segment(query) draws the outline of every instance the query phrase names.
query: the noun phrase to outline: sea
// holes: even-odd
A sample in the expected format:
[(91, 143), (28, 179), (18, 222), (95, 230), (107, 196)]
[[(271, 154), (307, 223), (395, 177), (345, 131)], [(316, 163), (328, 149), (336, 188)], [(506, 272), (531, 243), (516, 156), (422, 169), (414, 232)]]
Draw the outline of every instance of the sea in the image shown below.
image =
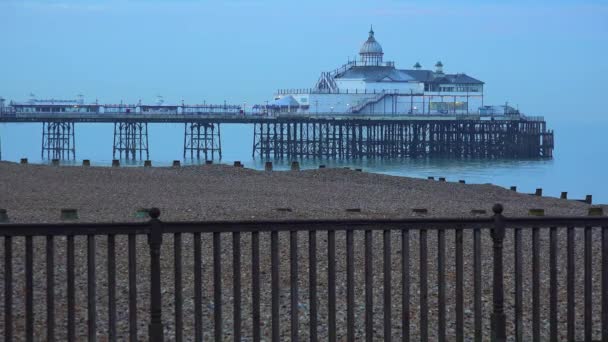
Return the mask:
[[(434, 177), (444, 177), (449, 181), (464, 180), (468, 183), (489, 183), (505, 187), (517, 186), (518, 191), (532, 193), (538, 188), (542, 188), (545, 196), (559, 197), (562, 191), (568, 191), (568, 198), (583, 199), (587, 195), (593, 195), (593, 203), (608, 204), (608, 137), (607, 133), (608, 122), (554, 121), (548, 120), (548, 126), (555, 131), (555, 149), (553, 159), (527, 159), (523, 160), (501, 159), (488, 160), (424, 158), (413, 159), (377, 159), (346, 161), (315, 159), (299, 160), (302, 169), (317, 168), (321, 165), (328, 167), (342, 167), (361, 168), (366, 172), (421, 178)], [(41, 157), (42, 123), (2, 123), (0, 127), (1, 160), (18, 162), (22, 158), (28, 158), (30, 163), (50, 163)], [(112, 158), (113, 134), (113, 125), (78, 123), (75, 128), (76, 158), (73, 165), (80, 165), (82, 159), (90, 159), (93, 166), (110, 166)], [(169, 166), (174, 159), (186, 164), (204, 163), (204, 160), (183, 160), (183, 124), (148, 124), (150, 158), (154, 166)], [(222, 140), (222, 159), (213, 162), (229, 164), (239, 160), (248, 168), (263, 169), (266, 160), (252, 157), (253, 126), (241, 124), (223, 124), (221, 128)], [(291, 160), (272, 160), (275, 170), (289, 170)], [(143, 162), (131, 162), (123, 161), (122, 165), (141, 166)]]

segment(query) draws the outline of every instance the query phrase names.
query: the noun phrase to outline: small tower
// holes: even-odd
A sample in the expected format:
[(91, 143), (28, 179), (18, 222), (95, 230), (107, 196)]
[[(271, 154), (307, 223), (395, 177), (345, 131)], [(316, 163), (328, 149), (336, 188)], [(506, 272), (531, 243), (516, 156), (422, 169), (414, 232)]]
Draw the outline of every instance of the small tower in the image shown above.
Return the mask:
[(420, 63), (418, 62), (417, 61), (413, 67), (415, 70), (420, 70), (422, 67)]
[(377, 66), (382, 64), (383, 52), (381, 45), (375, 40), (373, 28), (370, 27), (369, 35), (367, 40), (363, 44), (361, 48), (359, 53), (361, 60), (362, 64), (366, 66)]
[(436, 70), (435, 72), (438, 74), (443, 74), (443, 65), (441, 61), (439, 61), (435, 64)]

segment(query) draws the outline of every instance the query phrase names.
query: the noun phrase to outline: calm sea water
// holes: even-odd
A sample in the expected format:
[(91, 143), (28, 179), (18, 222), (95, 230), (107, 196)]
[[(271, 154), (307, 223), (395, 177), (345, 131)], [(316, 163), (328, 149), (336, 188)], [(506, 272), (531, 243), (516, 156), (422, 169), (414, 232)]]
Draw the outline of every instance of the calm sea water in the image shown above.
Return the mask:
[[(579, 122), (554, 122), (549, 119), (549, 126), (555, 130), (556, 149), (552, 160), (464, 160), (430, 159), (380, 160), (357, 161), (307, 160), (300, 161), (303, 168), (316, 168), (320, 164), (338, 167), (359, 167), (369, 172), (425, 178), (429, 176), (444, 177), (453, 181), (463, 179), (470, 183), (491, 183), (507, 187), (513, 185), (523, 192), (533, 192), (537, 187), (542, 187), (545, 195), (558, 197), (561, 191), (568, 191), (570, 198), (581, 198), (592, 193), (595, 203), (608, 203), (608, 138), (605, 134), (606, 122), (587, 123)], [(17, 161), (24, 156), (34, 163), (47, 163), (41, 157), (41, 138), (42, 124), (0, 124), (0, 134), (3, 160)], [(83, 159), (90, 159), (93, 165), (109, 166), (112, 158), (113, 128), (112, 124), (76, 124), (76, 151), (77, 165)], [(183, 124), (150, 124), (149, 129), (150, 158), (155, 166), (168, 165), (175, 159), (182, 159), (183, 147)], [(253, 134), (252, 125), (222, 125), (223, 164), (239, 160), (247, 167), (262, 169), (264, 161), (252, 158), (251, 153)], [(289, 169), (289, 161), (275, 161), (275, 169)]]

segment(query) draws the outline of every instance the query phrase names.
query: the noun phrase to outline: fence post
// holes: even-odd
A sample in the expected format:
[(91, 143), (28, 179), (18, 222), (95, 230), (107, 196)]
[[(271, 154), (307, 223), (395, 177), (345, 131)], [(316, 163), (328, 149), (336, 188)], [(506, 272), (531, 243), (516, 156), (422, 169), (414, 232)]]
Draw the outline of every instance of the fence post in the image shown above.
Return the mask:
[(506, 319), (504, 311), (504, 288), (503, 265), (503, 241), (505, 234), (505, 226), (503, 213), (503, 206), (500, 204), (495, 204), (492, 209), (494, 213), (494, 226), (491, 233), (493, 241), (493, 258), (494, 262), (493, 267), (493, 311), (491, 315), (491, 331), (492, 341), (497, 342), (502, 342), (506, 341)]
[(151, 293), (150, 312), (149, 341), (156, 342), (162, 342), (164, 339), (163, 333), (162, 314), (161, 289), (161, 278), (160, 255), (160, 250), (162, 242), (162, 222), (158, 219), (161, 211), (157, 208), (151, 208), (149, 214), (151, 218), (150, 223), (151, 228), (148, 240), (150, 251), (150, 263), (151, 284), (150, 289)]

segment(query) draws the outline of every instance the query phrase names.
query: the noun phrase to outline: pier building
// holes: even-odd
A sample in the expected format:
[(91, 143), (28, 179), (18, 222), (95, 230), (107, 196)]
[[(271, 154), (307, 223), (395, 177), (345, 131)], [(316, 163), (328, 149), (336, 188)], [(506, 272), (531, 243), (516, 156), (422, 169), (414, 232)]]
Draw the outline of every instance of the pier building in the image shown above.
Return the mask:
[(338, 113), (358, 115), (400, 115), (467, 114), (476, 113), (484, 106), (483, 99), (484, 82), (463, 73), (446, 73), (442, 61), (436, 62), (433, 70), (423, 68), (419, 62), (414, 63), (412, 69), (399, 69), (393, 61), (384, 61), (384, 51), (371, 28), (367, 39), (359, 50), (359, 60), (350, 61), (333, 71), (322, 72), (314, 87), (307, 89), (281, 89), (276, 92), (271, 108), (276, 111), (298, 113)]

